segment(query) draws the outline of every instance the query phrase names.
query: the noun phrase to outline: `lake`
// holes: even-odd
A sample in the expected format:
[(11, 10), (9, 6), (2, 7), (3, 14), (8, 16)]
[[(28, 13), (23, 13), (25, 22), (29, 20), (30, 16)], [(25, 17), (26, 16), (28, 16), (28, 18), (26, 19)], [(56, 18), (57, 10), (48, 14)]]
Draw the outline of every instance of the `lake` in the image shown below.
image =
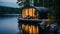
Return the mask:
[[(0, 14), (0, 34), (15, 34), (19, 33), (18, 22), (18, 15), (7, 15), (1, 16)], [(60, 26), (59, 29), (58, 34), (60, 34)]]
[(18, 16), (13, 15), (15, 16), (11, 15), (10, 16), (8, 15), (3, 15), (5, 16), (0, 16), (0, 34), (17, 34), (19, 32), (18, 25)]

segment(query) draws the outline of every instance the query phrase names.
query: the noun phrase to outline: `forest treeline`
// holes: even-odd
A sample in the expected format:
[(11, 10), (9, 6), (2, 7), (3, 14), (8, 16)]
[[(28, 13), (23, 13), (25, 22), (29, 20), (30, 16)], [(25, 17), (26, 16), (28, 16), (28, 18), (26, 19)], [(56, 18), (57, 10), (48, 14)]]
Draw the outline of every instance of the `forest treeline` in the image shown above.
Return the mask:
[(18, 14), (18, 8), (9, 7), (1, 6), (0, 7), (0, 15), (5, 14)]

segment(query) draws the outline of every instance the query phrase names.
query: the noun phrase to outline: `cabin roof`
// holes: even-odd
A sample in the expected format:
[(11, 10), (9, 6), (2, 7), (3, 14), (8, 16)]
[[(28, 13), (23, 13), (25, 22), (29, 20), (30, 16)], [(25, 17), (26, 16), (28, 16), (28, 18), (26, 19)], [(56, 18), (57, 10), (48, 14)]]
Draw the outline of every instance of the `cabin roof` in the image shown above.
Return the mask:
[(49, 8), (43, 7), (35, 7), (29, 6), (31, 7), (25, 7), (22, 9), (27, 8), (35, 8), (38, 12), (39, 13), (43, 12), (46, 13), (50, 12), (51, 10)]
[(49, 12), (49, 8), (41, 7), (34, 7), (40, 12)]
[(49, 8), (41, 7), (35, 7), (38, 13), (41, 14), (46, 14), (50, 12), (50, 9)]

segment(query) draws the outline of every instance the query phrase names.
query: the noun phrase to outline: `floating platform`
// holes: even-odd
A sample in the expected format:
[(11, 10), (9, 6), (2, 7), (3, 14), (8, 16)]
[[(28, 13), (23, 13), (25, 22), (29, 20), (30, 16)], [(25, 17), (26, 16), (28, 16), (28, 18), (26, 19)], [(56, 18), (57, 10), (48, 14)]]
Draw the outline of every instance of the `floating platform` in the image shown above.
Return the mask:
[(34, 24), (39, 23), (44, 20), (45, 21), (49, 21), (49, 19), (27, 19), (19, 18), (18, 21), (19, 19), (19, 23), (25, 23), (30, 24), (28, 23), (32, 24), (30, 23)]

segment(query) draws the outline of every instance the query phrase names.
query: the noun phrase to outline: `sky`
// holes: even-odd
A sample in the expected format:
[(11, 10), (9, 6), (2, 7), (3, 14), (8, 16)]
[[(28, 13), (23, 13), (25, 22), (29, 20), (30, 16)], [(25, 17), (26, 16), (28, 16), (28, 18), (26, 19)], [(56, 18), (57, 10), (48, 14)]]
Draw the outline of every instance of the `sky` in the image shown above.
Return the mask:
[(4, 6), (11, 7), (17, 8), (18, 7), (17, 0), (0, 0), (0, 6)]
[(0, 0), (0, 2), (17, 2), (17, 0)]

